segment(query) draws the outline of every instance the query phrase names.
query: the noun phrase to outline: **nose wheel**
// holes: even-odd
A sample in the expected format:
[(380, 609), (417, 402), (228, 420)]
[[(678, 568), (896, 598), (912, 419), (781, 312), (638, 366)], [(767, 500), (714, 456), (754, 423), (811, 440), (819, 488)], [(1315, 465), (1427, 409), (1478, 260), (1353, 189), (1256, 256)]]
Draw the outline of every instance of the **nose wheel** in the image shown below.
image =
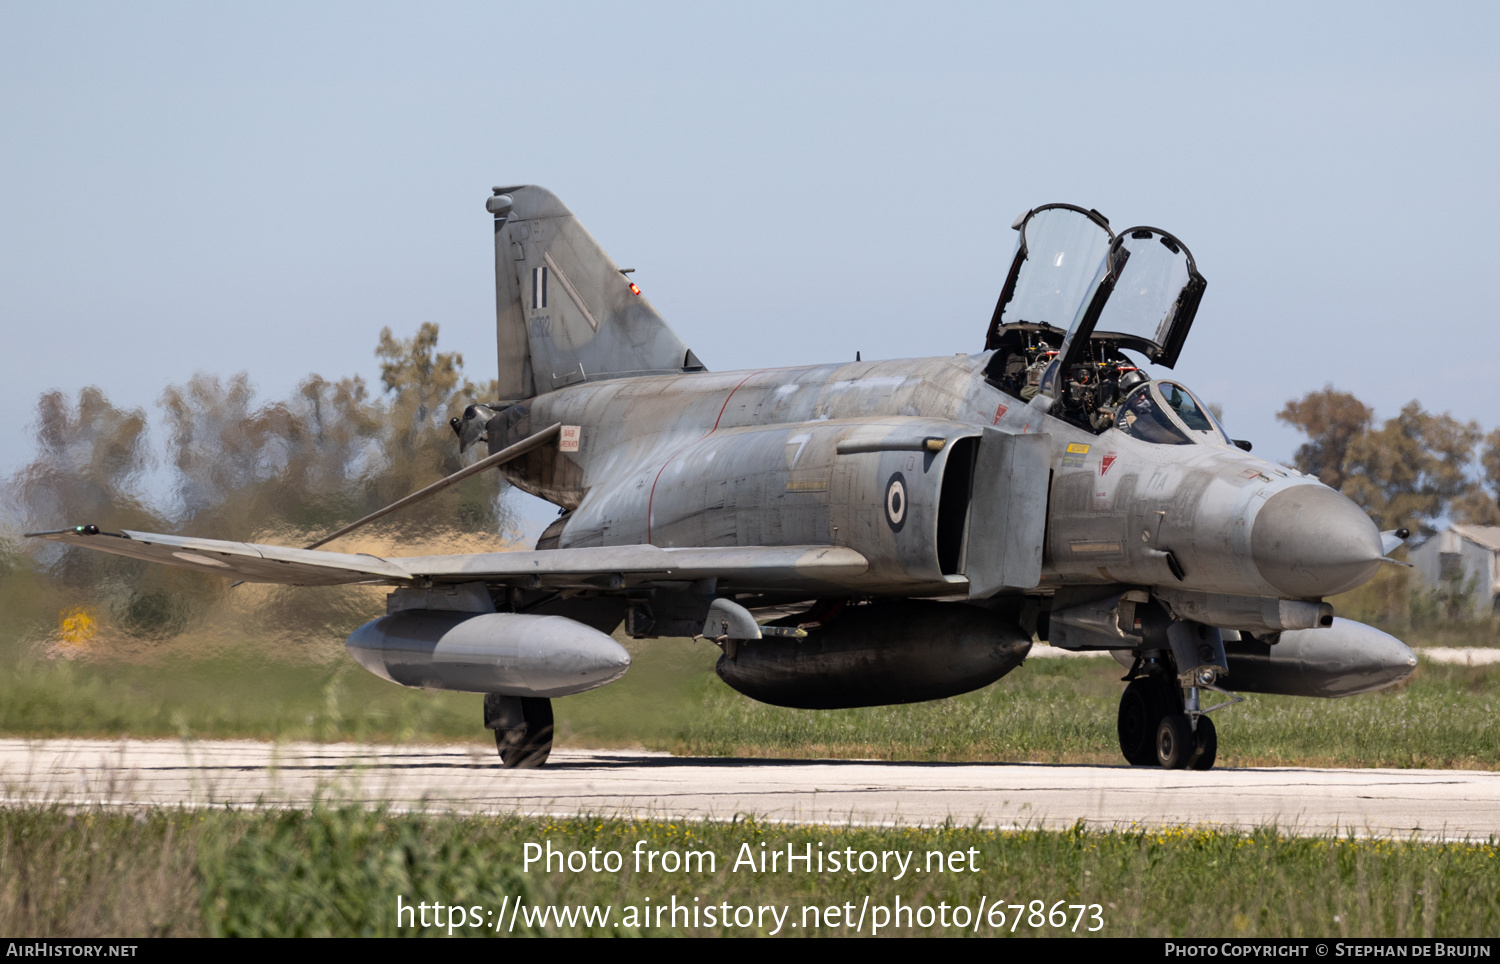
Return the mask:
[(1206, 713), (1198, 713), (1196, 726), (1185, 711), (1180, 688), (1162, 677), (1153, 675), (1131, 680), (1121, 698), (1117, 726), (1120, 748), (1125, 759), (1134, 766), (1159, 766), (1165, 769), (1209, 770), (1217, 760), (1217, 737), (1215, 724)]
[(1162, 721), (1172, 709), (1170, 689), (1159, 677), (1149, 676), (1132, 680), (1122, 695), (1118, 711), (1117, 730), (1121, 752), (1129, 763), (1136, 766), (1156, 765), (1156, 735)]
[(1155, 762), (1164, 769), (1181, 769), (1208, 770), (1216, 760), (1217, 744), (1216, 727), (1207, 715), (1198, 717), (1196, 729), (1186, 714), (1176, 713), (1165, 716), (1158, 725), (1155, 742)]

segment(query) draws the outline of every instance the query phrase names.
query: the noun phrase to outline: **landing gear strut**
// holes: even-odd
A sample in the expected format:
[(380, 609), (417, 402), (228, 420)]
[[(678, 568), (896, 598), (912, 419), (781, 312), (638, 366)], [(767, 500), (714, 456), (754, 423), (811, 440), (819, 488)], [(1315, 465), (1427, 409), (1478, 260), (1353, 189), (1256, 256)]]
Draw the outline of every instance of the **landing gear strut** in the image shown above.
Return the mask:
[(484, 704), (485, 727), (494, 730), (497, 748), (503, 768), (534, 768), (542, 766), (546, 762), (552, 745), (554, 721), (550, 699), (486, 694)]

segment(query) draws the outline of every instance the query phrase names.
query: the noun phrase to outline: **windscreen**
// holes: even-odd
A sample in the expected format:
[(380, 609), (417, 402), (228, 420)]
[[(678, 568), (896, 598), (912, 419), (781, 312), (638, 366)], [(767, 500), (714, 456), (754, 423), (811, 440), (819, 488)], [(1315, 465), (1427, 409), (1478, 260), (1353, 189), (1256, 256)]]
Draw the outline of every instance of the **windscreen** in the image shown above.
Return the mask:
[(1160, 396), (1192, 437), (1215, 444), (1232, 444), (1209, 410), (1191, 393), (1174, 382), (1162, 381), (1155, 384)]
[(1214, 445), (1226, 446), (1232, 443), (1210, 411), (1188, 390), (1172, 381), (1157, 381), (1136, 388), (1119, 406), (1115, 419), (1115, 427), (1129, 435), (1153, 443), (1178, 445), (1199, 442)]
[(1128, 435), (1149, 442), (1174, 445), (1191, 444), (1191, 440), (1163, 409), (1154, 396), (1149, 385), (1144, 385), (1138, 388), (1121, 403), (1116, 418), (1116, 427)]

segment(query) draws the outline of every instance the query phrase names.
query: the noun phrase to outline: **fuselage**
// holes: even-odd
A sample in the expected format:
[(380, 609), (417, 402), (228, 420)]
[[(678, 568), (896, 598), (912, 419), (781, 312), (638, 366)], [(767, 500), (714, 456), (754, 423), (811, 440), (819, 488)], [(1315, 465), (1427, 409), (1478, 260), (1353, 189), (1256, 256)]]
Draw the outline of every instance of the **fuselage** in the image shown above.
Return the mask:
[(965, 547), (992, 534), (968, 530), (967, 500), (990, 480), (958, 478), (973, 469), (972, 447), (988, 432), (1049, 436), (1051, 452), (1041, 589), (1084, 584), (1127, 584), (1235, 595), (1311, 599), (1358, 586), (1379, 567), (1380, 536), (1358, 507), (1315, 480), (1223, 444), (1159, 444), (1111, 428), (1100, 435), (1047, 413), (993, 386), (985, 377), (986, 354), (745, 371), (620, 378), (571, 386), (514, 406), (488, 440), (492, 451), (554, 421), (581, 429), (576, 452), (540, 451), (505, 468), (509, 481), (568, 510), (550, 535), (557, 548), (644, 543), (666, 546), (837, 545), (859, 549), (871, 562), (870, 572), (848, 591), (933, 596), (965, 592)]

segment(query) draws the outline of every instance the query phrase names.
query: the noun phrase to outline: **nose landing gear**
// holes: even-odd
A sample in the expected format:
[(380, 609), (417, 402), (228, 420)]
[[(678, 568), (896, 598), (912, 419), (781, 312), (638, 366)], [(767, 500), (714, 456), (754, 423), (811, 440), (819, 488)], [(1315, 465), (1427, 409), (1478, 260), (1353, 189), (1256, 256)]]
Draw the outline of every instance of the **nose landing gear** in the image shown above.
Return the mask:
[(1239, 701), (1240, 697), (1206, 710), (1199, 709), (1198, 687), (1191, 687), (1185, 699), (1182, 689), (1164, 676), (1153, 674), (1132, 679), (1121, 697), (1117, 723), (1117, 731), (1122, 754), (1129, 763), (1136, 766), (1159, 766), (1165, 769), (1208, 770), (1215, 764), (1217, 753), (1216, 727), (1207, 712)]
[(1156, 765), (1156, 736), (1161, 723), (1172, 710), (1173, 695), (1170, 686), (1161, 677), (1152, 675), (1131, 680), (1121, 698), (1118, 715), (1117, 730), (1121, 751), (1127, 761), (1136, 766)]
[(1183, 769), (1208, 770), (1216, 760), (1217, 742), (1216, 731), (1211, 719), (1206, 716), (1199, 717), (1195, 726), (1187, 714), (1175, 713), (1163, 717), (1156, 730), (1155, 749), (1155, 762), (1164, 769)]

